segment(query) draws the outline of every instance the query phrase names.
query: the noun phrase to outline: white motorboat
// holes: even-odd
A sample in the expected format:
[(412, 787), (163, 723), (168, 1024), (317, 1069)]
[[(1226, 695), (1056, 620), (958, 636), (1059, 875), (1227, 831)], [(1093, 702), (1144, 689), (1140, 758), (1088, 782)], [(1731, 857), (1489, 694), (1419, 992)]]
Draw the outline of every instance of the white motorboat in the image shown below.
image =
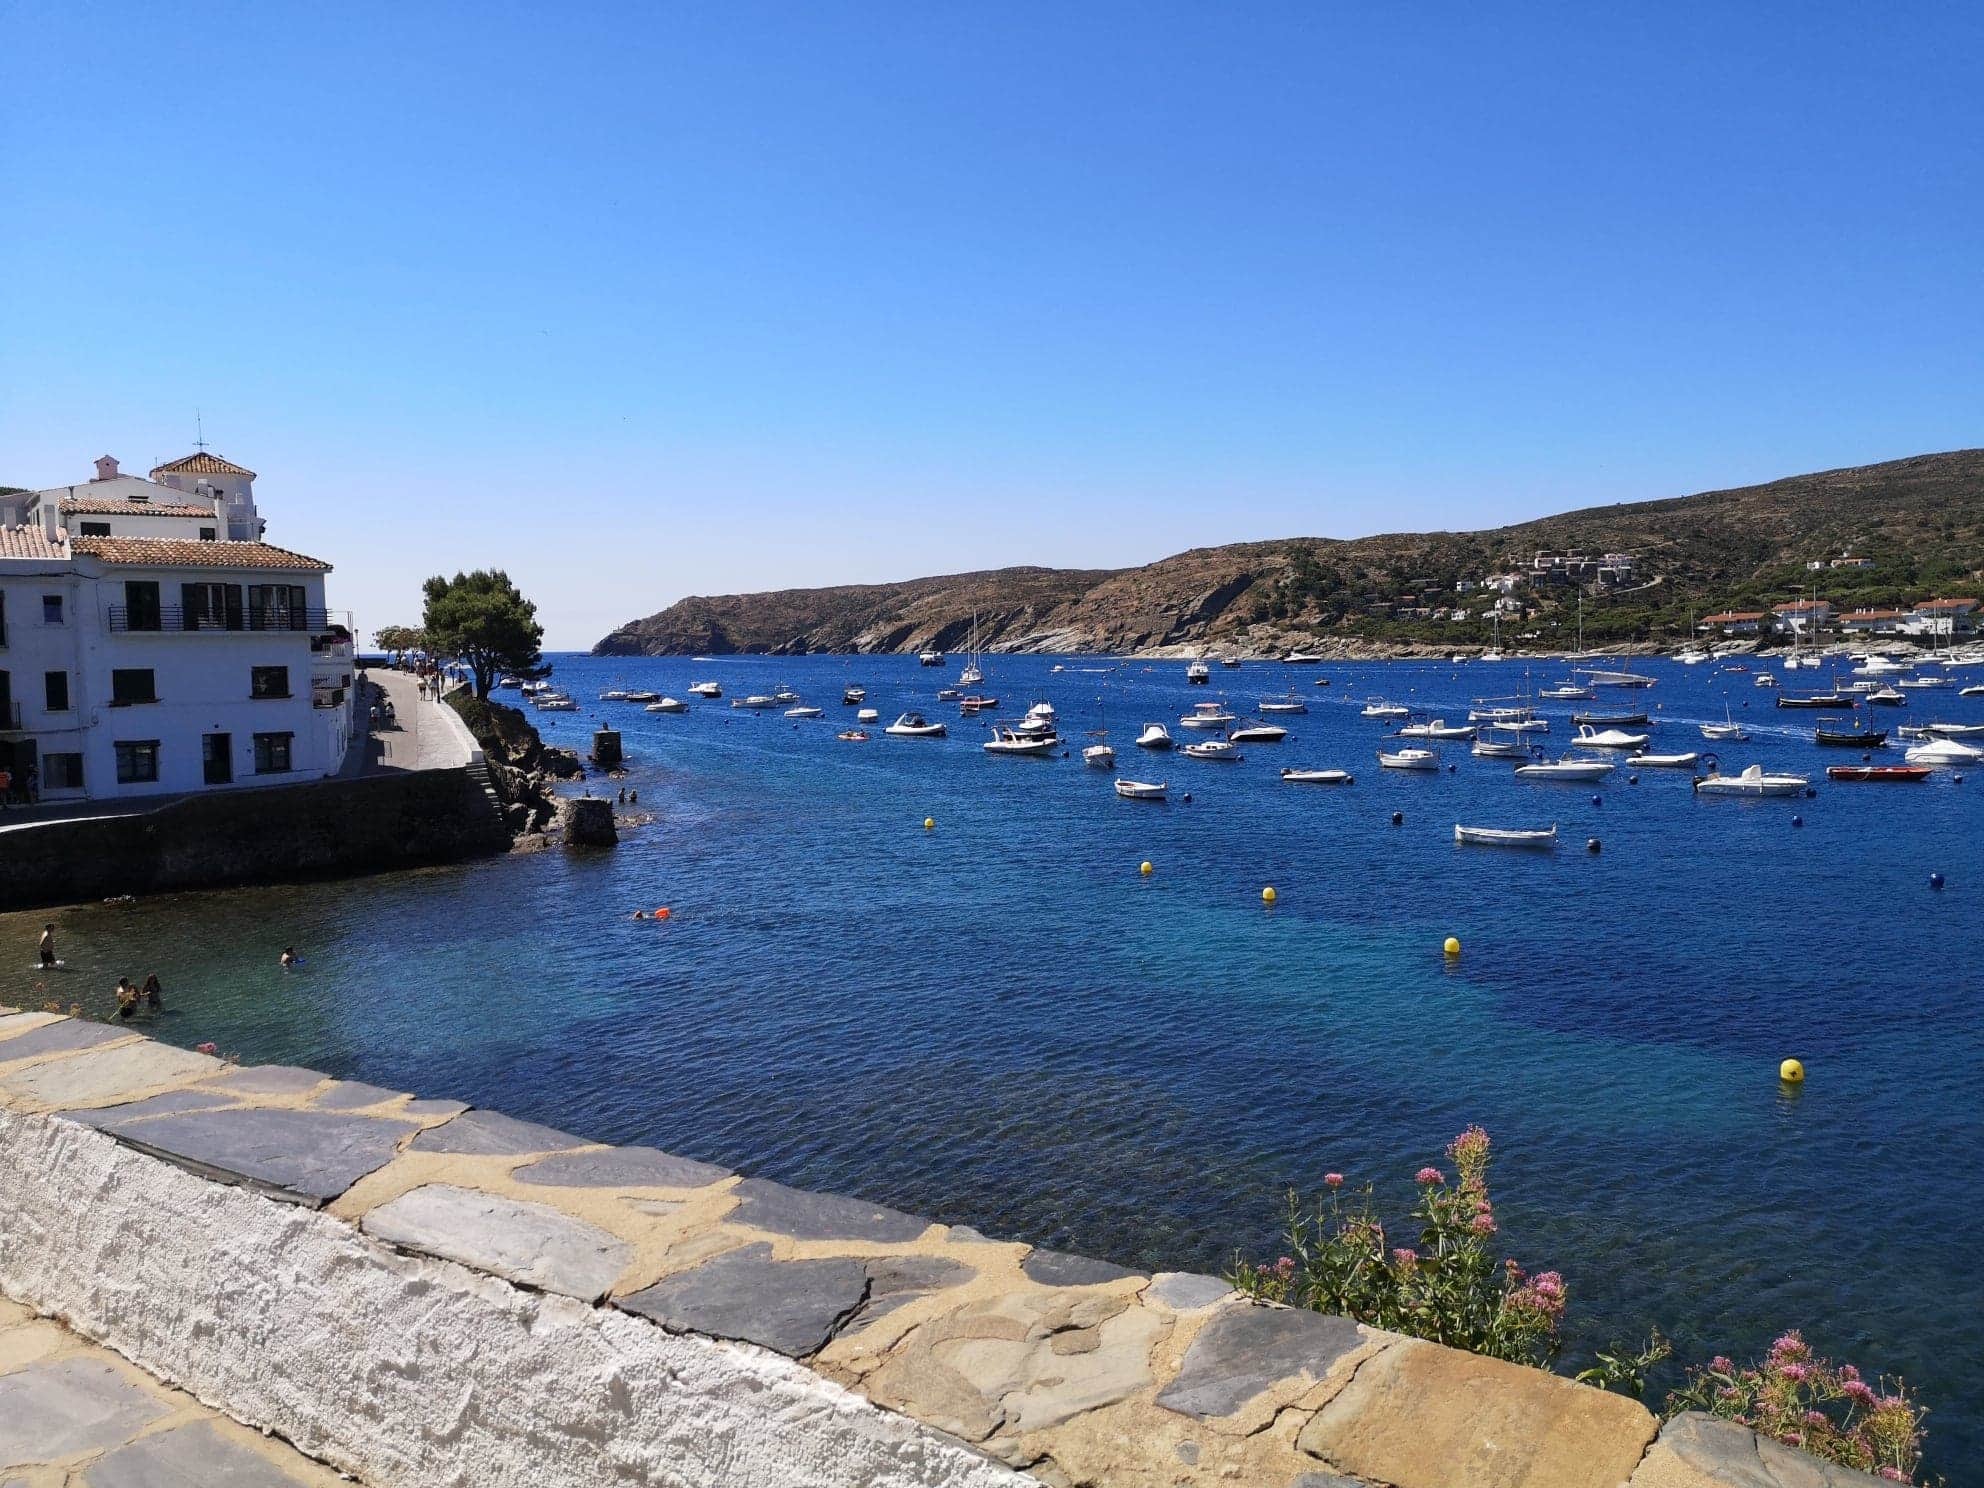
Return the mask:
[(1933, 737), (1926, 726), (1917, 726), (1901, 725), (1895, 731), (1900, 738), (1910, 740), (1926, 740)]
[(858, 712), (856, 716), (858, 723), (871, 724), (879, 721), (879, 711), (871, 707), (863, 707)]
[(629, 695), (626, 691), (617, 689), (603, 691), (599, 696), (602, 701), (614, 701), (627, 700)]
[(1475, 727), (1464, 725), (1450, 725), (1442, 718), (1423, 723), (1405, 725), (1397, 730), (1397, 737), (1424, 738), (1442, 740), (1461, 740), (1474, 738), (1477, 731)]
[(1361, 711), (1361, 717), (1386, 720), (1410, 717), (1411, 710), (1405, 706), (1379, 701), (1374, 701), (1365, 705)]
[(722, 686), (714, 681), (693, 682), (688, 689), (691, 693), (709, 699), (721, 698), (723, 694)]
[(930, 723), (918, 712), (910, 711), (904, 713), (892, 724), (885, 729), (885, 733), (892, 736), (911, 738), (941, 738), (947, 735), (947, 727), (943, 722)]
[(1864, 658), (1861, 664), (1853, 669), (1852, 675), (1860, 677), (1880, 677), (1904, 673), (1909, 669), (1906, 664), (1898, 663), (1882, 656), (1871, 654)]
[(1943, 738), (1916, 745), (1906, 750), (1905, 757), (1908, 763), (1941, 766), (1956, 766), (1972, 764), (1984, 759), (1984, 750), (1952, 739)]
[(800, 695), (789, 687), (783, 685), (773, 694), (774, 702), (783, 705), (794, 705), (800, 703)]
[(1388, 752), (1380, 749), (1377, 754), (1381, 767), (1390, 769), (1424, 771), (1436, 771), (1439, 767), (1440, 761), (1437, 752), (1421, 748), (1406, 748)]
[(1779, 685), (1774, 675), (1768, 672), (1757, 673), (1753, 681), (1753, 685), (1758, 688), (1773, 689)]
[(1192, 661), (1188, 666), (1186, 673), (1186, 679), (1189, 684), (1202, 685), (1209, 683), (1210, 675), (1210, 669), (1204, 659)]
[(918, 658), (920, 665), (927, 667), (933, 667), (942, 666), (946, 660), (945, 653), (931, 647), (920, 652)]
[(1478, 739), (1471, 747), (1470, 753), (1476, 757), (1527, 760), (1531, 757), (1533, 747), (1519, 740), (1494, 740)]
[(1013, 726), (1015, 732), (1029, 738), (1054, 740), (1058, 738), (1058, 730), (1051, 720), (1029, 716)]
[(1561, 759), (1556, 761), (1540, 761), (1518, 767), (1514, 773), (1523, 778), (1580, 782), (1601, 780), (1614, 771), (1616, 767), (1610, 760)]
[(1516, 734), (1539, 733), (1549, 732), (1550, 726), (1548, 719), (1532, 717), (1527, 718), (1496, 721), (1486, 725), (1490, 731)]
[(1029, 721), (1042, 722), (1051, 725), (1055, 724), (1058, 716), (1054, 706), (1050, 701), (1042, 700), (1034, 703), (1029, 707), (1026, 717)]
[(1043, 737), (1024, 734), (1013, 728), (1002, 727), (994, 729), (994, 737), (981, 745), (984, 751), (990, 754), (1025, 757), (1050, 757), (1059, 746), (1058, 740), (1051, 736)]
[(730, 705), (733, 709), (754, 710), (765, 710), (779, 706), (779, 699), (772, 695), (750, 695), (740, 699), (732, 699)]
[(1865, 700), (1869, 705), (1890, 706), (1907, 706), (1907, 696), (1892, 686), (1875, 686), (1868, 684), (1870, 689), (1865, 695)]
[(938, 701), (947, 702), (953, 702), (960, 701), (961, 697), (959, 689), (952, 687), (947, 687), (939, 690), (936, 695)]
[(1486, 723), (1522, 721), (1533, 717), (1534, 710), (1527, 706), (1482, 705), (1471, 707), (1467, 716), (1469, 723)]
[(1323, 655), (1294, 650), (1282, 658), (1283, 664), (1298, 665), (1319, 664), (1327, 660)]
[(1261, 700), (1258, 705), (1258, 711), (1264, 714), (1306, 714), (1308, 710), (1307, 704), (1292, 691), (1284, 698)]
[(787, 708), (783, 716), (794, 719), (815, 719), (823, 716), (823, 709), (817, 706), (804, 705)]
[(685, 713), (690, 710), (687, 702), (669, 697), (664, 697), (645, 705), (645, 711), (653, 713)]
[(1690, 647), (1675, 653), (1673, 660), (1679, 664), (1689, 666), (1698, 665), (1711, 659), (1710, 653), (1695, 647)]
[(1938, 690), (1949, 689), (1955, 685), (1950, 678), (1935, 676), (1918, 676), (1900, 680), (1896, 685), (1903, 690)]
[(1084, 765), (1090, 768), (1110, 770), (1115, 768), (1115, 750), (1105, 742), (1084, 747), (1082, 754)]
[(1454, 839), (1457, 845), (1461, 844), (1525, 848), (1549, 848), (1554, 846), (1558, 830), (1555, 824), (1546, 829), (1505, 829), (1465, 826), (1457, 823), (1454, 828)]
[(659, 700), (660, 694), (651, 690), (634, 690), (623, 693), (624, 700), (643, 704)]
[(1134, 743), (1139, 747), (1151, 750), (1170, 750), (1175, 742), (1165, 726), (1160, 723), (1151, 723), (1146, 725)]
[(569, 712), (578, 712), (578, 704), (566, 696), (549, 696), (540, 694), (537, 705), (544, 711)]
[(1663, 754), (1641, 753), (1629, 757), (1628, 764), (1642, 768), (1692, 768), (1700, 758), (1699, 752), (1689, 752)]
[(1264, 724), (1249, 725), (1229, 731), (1227, 738), (1234, 743), (1258, 743), (1279, 742), (1286, 738), (1288, 730), (1278, 725)]
[(1589, 685), (1595, 687), (1630, 689), (1642, 689), (1652, 687), (1657, 679), (1646, 675), (1620, 671), (1610, 671), (1585, 669), (1583, 673)]
[(1590, 748), (1611, 748), (1642, 749), (1649, 741), (1650, 735), (1630, 733), (1616, 728), (1599, 729), (1588, 724), (1580, 726), (1575, 742), (1578, 746)]
[(1536, 696), (1554, 700), (1594, 700), (1596, 695), (1592, 690), (1579, 686), (1574, 683), (1565, 683), (1539, 690)]
[(1185, 746), (1182, 751), (1188, 757), (1201, 760), (1225, 762), (1237, 762), (1244, 757), (1238, 747), (1227, 739), (1203, 741)]
[(1122, 798), (1135, 800), (1156, 801), (1165, 801), (1167, 787), (1166, 783), (1153, 783), (1137, 781), (1119, 777), (1114, 783), (1115, 793)]
[(1962, 688), (1958, 695), (1963, 697), (1971, 697), (1984, 696), (1984, 685), (1975, 685)]
[(857, 706), (866, 700), (866, 689), (858, 685), (851, 685), (843, 689), (842, 705)]
[(1808, 778), (1800, 775), (1766, 773), (1761, 765), (1752, 764), (1735, 776), (1727, 776), (1715, 773), (1694, 780), (1694, 788), (1697, 793), (1748, 796), (1788, 796), (1801, 795), (1811, 786)]
[(1223, 729), (1236, 721), (1236, 716), (1220, 704), (1208, 702), (1196, 705), (1191, 713), (1181, 716), (1179, 722), (1182, 727), (1198, 730)]
[(1286, 783), (1317, 784), (1351, 784), (1354, 778), (1350, 772), (1335, 768), (1312, 769), (1283, 768), (1279, 776)]
[(1984, 736), (1984, 724), (1959, 724), (1937, 722), (1926, 725), (1927, 733), (1934, 737), (1954, 739), (1964, 739)]

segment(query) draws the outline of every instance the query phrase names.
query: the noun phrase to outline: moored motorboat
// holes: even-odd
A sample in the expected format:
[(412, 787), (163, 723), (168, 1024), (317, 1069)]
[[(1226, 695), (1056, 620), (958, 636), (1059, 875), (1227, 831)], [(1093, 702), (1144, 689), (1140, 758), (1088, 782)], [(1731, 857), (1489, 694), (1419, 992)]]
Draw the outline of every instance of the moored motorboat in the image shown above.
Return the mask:
[(659, 699), (660, 694), (651, 690), (635, 690), (626, 692), (622, 695), (626, 701), (641, 703), (645, 704)]
[(1688, 752), (1662, 754), (1640, 753), (1629, 757), (1628, 763), (1634, 767), (1647, 768), (1692, 768), (1700, 758), (1699, 752)]
[(1411, 710), (1404, 706), (1381, 701), (1373, 701), (1362, 707), (1360, 716), (1371, 719), (1386, 719), (1409, 718)]
[(920, 738), (943, 738), (947, 733), (947, 726), (941, 722), (929, 722), (919, 712), (909, 711), (899, 716), (896, 722), (888, 726), (884, 733), (897, 737)]
[(1448, 725), (1442, 717), (1427, 722), (1404, 725), (1397, 730), (1397, 737), (1426, 738), (1440, 740), (1458, 740), (1475, 738), (1477, 730), (1473, 725)]
[(1433, 771), (1439, 769), (1439, 757), (1436, 752), (1422, 748), (1406, 748), (1394, 751), (1379, 750), (1376, 755), (1382, 767), (1389, 769), (1421, 771)]
[(1592, 700), (1597, 695), (1591, 690), (1569, 682), (1538, 690), (1537, 697), (1560, 701), (1581, 700)]
[(1775, 706), (1781, 709), (1849, 709), (1854, 706), (1854, 699), (1850, 696), (1835, 692), (1831, 693), (1800, 696), (1779, 696), (1775, 701)]
[(1110, 770), (1115, 768), (1115, 750), (1106, 743), (1097, 743), (1083, 748), (1082, 755), (1084, 765), (1091, 768)]
[(1204, 741), (1184, 746), (1182, 751), (1186, 756), (1200, 760), (1226, 762), (1237, 762), (1244, 757), (1237, 746), (1228, 740), (1220, 739)]
[(744, 698), (732, 699), (730, 706), (734, 709), (759, 711), (773, 708), (779, 706), (779, 699), (772, 695), (750, 695)]
[(1868, 705), (1899, 707), (1908, 705), (1906, 695), (1891, 686), (1883, 686), (1867, 692), (1864, 696), (1864, 700)]
[(1454, 839), (1456, 844), (1527, 848), (1548, 848), (1554, 846), (1558, 830), (1554, 822), (1548, 829), (1507, 829), (1466, 826), (1456, 823), (1454, 829)]
[(1258, 705), (1258, 711), (1264, 714), (1306, 714), (1308, 710), (1306, 703), (1292, 691), (1284, 698), (1261, 700)]
[(986, 711), (997, 706), (999, 702), (998, 698), (975, 694), (959, 698), (958, 703), (961, 713), (968, 715)]
[(1119, 778), (1114, 781), (1114, 790), (1119, 797), (1132, 800), (1161, 801), (1165, 800), (1167, 787), (1166, 783), (1153, 783)]
[(1788, 796), (1801, 795), (1810, 787), (1809, 779), (1799, 775), (1766, 773), (1761, 765), (1752, 764), (1735, 776), (1714, 773), (1694, 779), (1694, 790), (1701, 794), (1752, 796)]
[(1191, 661), (1186, 670), (1186, 679), (1189, 684), (1204, 685), (1209, 683), (1210, 675), (1209, 665), (1202, 659)]
[(1827, 767), (1826, 774), (1829, 780), (1847, 782), (1895, 783), (1919, 782), (1927, 779), (1933, 772), (1932, 767), (1924, 764), (1900, 765), (1838, 765)]
[(933, 648), (922, 650), (918, 655), (919, 664), (926, 667), (933, 667), (942, 666), (946, 659), (944, 652)]
[(1617, 727), (1646, 726), (1650, 723), (1649, 715), (1643, 711), (1633, 712), (1601, 713), (1591, 712), (1573, 713), (1571, 722), (1581, 728), (1589, 726), (1598, 728)]
[(1182, 727), (1199, 730), (1223, 729), (1237, 720), (1236, 716), (1219, 703), (1209, 702), (1196, 705), (1192, 711), (1178, 719)]
[(686, 713), (690, 708), (686, 702), (670, 697), (663, 697), (645, 705), (645, 711), (653, 713)]
[(994, 729), (994, 736), (981, 746), (989, 754), (1022, 757), (1051, 757), (1060, 744), (1053, 736), (1032, 736), (1009, 727), (1000, 727)]
[(1539, 761), (1518, 767), (1514, 773), (1521, 778), (1583, 782), (1603, 779), (1617, 767), (1608, 760), (1566, 759), (1552, 761)]
[(1151, 750), (1168, 750), (1173, 747), (1174, 741), (1167, 728), (1161, 723), (1151, 723), (1146, 725), (1134, 742), (1139, 747)]
[(1903, 679), (1896, 685), (1905, 690), (1937, 690), (1948, 689), (1954, 686), (1953, 680), (1938, 676), (1918, 676)]
[(1938, 766), (1958, 766), (1972, 764), (1984, 759), (1984, 750), (1952, 739), (1940, 738), (1908, 748), (1904, 757), (1908, 763)]
[(811, 719), (823, 717), (823, 709), (817, 706), (807, 705), (799, 705), (787, 709), (783, 716), (794, 719)]
[(842, 699), (843, 705), (856, 706), (866, 700), (866, 689), (858, 685), (851, 685), (844, 688)]
[(721, 685), (714, 681), (693, 682), (687, 689), (693, 694), (710, 699), (722, 698), (723, 692)]
[(1850, 727), (1829, 727), (1823, 722), (1815, 728), (1814, 743), (1825, 746), (1861, 748), (1866, 749), (1885, 747), (1888, 733), (1884, 730), (1863, 730)]
[(1351, 784), (1354, 778), (1350, 772), (1333, 768), (1309, 769), (1283, 768), (1280, 772), (1280, 778), (1286, 783), (1320, 784)]
[(612, 689), (601, 692), (599, 696), (602, 701), (612, 701), (627, 700), (629, 695), (626, 691), (618, 689)]
[(1984, 736), (1984, 724), (1958, 724), (1942, 722), (1934, 722), (1925, 726), (1928, 734), (1935, 737), (1958, 739)]
[(1278, 725), (1262, 723), (1249, 725), (1229, 731), (1227, 738), (1233, 743), (1256, 743), (1279, 742), (1287, 737), (1287, 729)]
[(1768, 672), (1757, 673), (1753, 680), (1753, 685), (1758, 688), (1775, 689), (1779, 685), (1775, 676)]
[(1649, 735), (1642, 733), (1630, 733), (1618, 728), (1598, 728), (1586, 723), (1579, 728), (1575, 743), (1581, 747), (1598, 748), (1643, 749), (1649, 741)]
[(1476, 757), (1527, 760), (1532, 757), (1532, 749), (1541, 747), (1530, 745), (1520, 740), (1496, 740), (1478, 739), (1471, 747), (1470, 753)]
[(857, 723), (864, 724), (871, 724), (879, 721), (879, 713), (877, 709), (870, 707), (862, 707), (856, 715)]

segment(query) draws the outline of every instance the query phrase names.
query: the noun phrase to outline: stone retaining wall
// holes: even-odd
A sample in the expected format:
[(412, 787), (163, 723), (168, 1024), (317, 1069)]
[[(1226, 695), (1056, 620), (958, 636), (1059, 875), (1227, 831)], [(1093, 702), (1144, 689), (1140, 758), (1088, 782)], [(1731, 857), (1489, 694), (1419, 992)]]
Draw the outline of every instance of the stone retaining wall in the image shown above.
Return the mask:
[(77, 902), (101, 897), (361, 873), (446, 862), (505, 852), (510, 835), (479, 784), (460, 768), (357, 777), (196, 795), (132, 814), (85, 817), (9, 831), (0, 855), (0, 911)]
[(843, 1198), (804, 1192), (649, 1148), (613, 1148), (490, 1112), (285, 1067), (237, 1068), (108, 1026), (29, 1012), (0, 1016), (0, 1292), (69, 1323), (210, 1405), (379, 1485), (813, 1485), (1237, 1484), (1284, 1488), (1713, 1488), (1868, 1483), (1701, 1416), (1658, 1424), (1632, 1400), (1319, 1314), (1247, 1303), (1211, 1276), (1136, 1273)]

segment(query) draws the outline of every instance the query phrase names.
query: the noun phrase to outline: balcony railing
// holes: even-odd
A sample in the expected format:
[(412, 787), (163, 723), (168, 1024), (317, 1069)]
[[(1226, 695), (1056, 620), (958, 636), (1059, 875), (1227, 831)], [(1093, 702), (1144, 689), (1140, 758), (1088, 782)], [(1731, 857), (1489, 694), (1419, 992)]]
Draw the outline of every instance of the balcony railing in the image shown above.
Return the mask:
[(177, 606), (162, 606), (155, 609), (109, 606), (109, 629), (115, 633), (216, 633), (254, 631), (322, 632), (330, 628), (330, 611), (323, 609), (249, 607), (237, 613), (218, 616)]

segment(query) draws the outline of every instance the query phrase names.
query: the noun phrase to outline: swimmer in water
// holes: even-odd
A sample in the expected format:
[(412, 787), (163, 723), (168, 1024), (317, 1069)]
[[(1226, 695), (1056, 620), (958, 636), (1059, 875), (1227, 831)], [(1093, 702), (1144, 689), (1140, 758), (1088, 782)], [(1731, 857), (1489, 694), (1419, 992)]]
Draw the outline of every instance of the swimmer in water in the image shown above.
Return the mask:
[(55, 967), (58, 962), (55, 947), (55, 924), (49, 923), (45, 925), (38, 943), (39, 963), (42, 968), (49, 969)]
[(300, 959), (292, 947), (285, 947), (280, 959), (280, 963), (285, 970), (300, 964)]

